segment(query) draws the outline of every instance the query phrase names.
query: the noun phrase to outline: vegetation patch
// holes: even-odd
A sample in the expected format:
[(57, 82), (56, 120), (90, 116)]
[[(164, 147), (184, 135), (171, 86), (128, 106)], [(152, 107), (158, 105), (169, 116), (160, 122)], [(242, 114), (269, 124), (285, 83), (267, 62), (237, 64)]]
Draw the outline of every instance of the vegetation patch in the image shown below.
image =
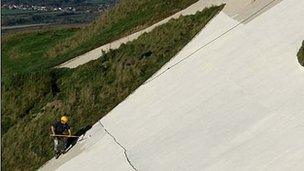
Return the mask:
[(56, 46), (48, 51), (47, 56), (53, 58), (51, 65), (55, 66), (68, 60), (107, 43), (115, 40), (134, 32), (147, 27), (185, 8), (197, 1), (198, 0), (178, 0), (174, 1), (152, 0), (135, 1), (133, 0), (122, 0), (111, 10), (104, 13), (99, 19), (94, 22), (89, 26), (80, 31), (72, 37), (63, 42), (59, 42)]
[(35, 13), (34, 11), (24, 10), (17, 9), (13, 9), (1, 8), (1, 12), (2, 16), (9, 15), (15, 15), (22, 14)]
[(302, 46), (299, 51), (297, 55), (298, 56), (298, 60), (301, 65), (304, 66), (304, 40), (302, 43)]
[(46, 0), (3, 0), (1, 4), (1, 12), (2, 16), (1, 25), (4, 26), (25, 25), (34, 24), (50, 23), (63, 24), (89, 23), (98, 17), (104, 10), (112, 8), (116, 4), (116, 0)]
[[(121, 102), (137, 88), (141, 85), (184, 47), (223, 7), (223, 6), (209, 8), (190, 16), (184, 16), (174, 20), (170, 20), (168, 23), (158, 27), (151, 32), (142, 35), (138, 39), (123, 45), (118, 50), (112, 50), (104, 55), (100, 58), (74, 69), (56, 69), (49, 71), (24, 74), (10, 79), (5, 79), (2, 88), (3, 96), (2, 106), (7, 106), (3, 113), (3, 118), (7, 118), (2, 125), (6, 125), (4, 134), (2, 136), (2, 169), (7, 170), (33, 170), (37, 169), (44, 163), (53, 157), (53, 142), (49, 135), (50, 124), (61, 115), (66, 113), (70, 118), (70, 124), (74, 134), (86, 127), (95, 123)], [(25, 107), (20, 108), (20, 104)]]
[[(128, 0), (122, 0), (112, 9), (106, 12), (97, 20), (88, 26), (80, 30), (70, 29), (22, 34), (18, 34), (14, 36), (8, 36), (2, 43), (2, 63), (4, 63), (4, 73), (29, 72), (53, 67), (93, 49), (107, 43), (149, 26), (156, 22), (165, 18), (187, 7), (198, 0), (177, 0), (173, 1), (153, 0), (144, 0), (140, 1)], [(93, 2), (102, 1), (102, 0), (91, 1)], [(53, 18), (55, 14), (51, 14)], [(79, 20), (81, 17), (77, 17)]]
[(34, 117), (41, 108), (44, 107), (49, 100), (52, 100), (59, 91), (59, 89), (56, 84), (56, 80), (60, 72), (48, 71), (42, 71), (38, 72), (25, 74), (19, 74), (13, 75), (9, 77), (5, 77), (2, 83), (2, 90), (3, 94), (2, 99), (2, 110), (1, 131), (2, 135), (6, 133), (9, 129), (19, 121), (25, 118), (30, 118)]
[(35, 71), (38, 68), (46, 68), (50, 65), (48, 64), (52, 59), (45, 57), (44, 54), (47, 50), (52, 48), (54, 45), (68, 37), (70, 37), (75, 34), (78, 29), (61, 29), (57, 30), (37, 31), (26, 33), (20, 33), (11, 35), (7, 35), (3, 37), (2, 42), (2, 72), (5, 74), (10, 74), (24, 72), (22, 73)]

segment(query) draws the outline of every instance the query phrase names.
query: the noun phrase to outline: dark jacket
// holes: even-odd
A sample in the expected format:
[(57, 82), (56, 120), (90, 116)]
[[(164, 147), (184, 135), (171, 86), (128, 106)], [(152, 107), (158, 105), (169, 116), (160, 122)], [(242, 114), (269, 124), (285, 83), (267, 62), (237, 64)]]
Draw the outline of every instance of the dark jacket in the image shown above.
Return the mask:
[(56, 135), (61, 135), (66, 134), (66, 133), (70, 128), (71, 127), (67, 124), (63, 124), (59, 121), (55, 122), (52, 126), (54, 127), (54, 131)]

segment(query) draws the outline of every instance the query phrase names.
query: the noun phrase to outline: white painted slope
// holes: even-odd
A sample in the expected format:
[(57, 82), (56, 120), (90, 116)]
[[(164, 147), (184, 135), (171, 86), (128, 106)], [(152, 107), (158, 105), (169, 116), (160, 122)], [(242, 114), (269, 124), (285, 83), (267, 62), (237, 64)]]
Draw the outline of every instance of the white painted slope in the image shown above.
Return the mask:
[[(101, 124), (107, 129), (126, 150), (130, 161), (137, 170), (222, 170), (304, 170), (304, 68), (298, 64), (296, 54), (301, 45), (304, 35), (304, 1), (290, 0), (283, 1), (244, 25), (237, 22), (224, 13), (220, 13), (210, 24), (171, 61), (144, 85), (139, 88), (91, 129), (86, 135), (84, 140), (79, 142), (73, 149), (58, 160), (52, 160), (44, 166), (41, 170), (51, 170), (56, 168), (62, 170), (133, 170), (124, 155), (123, 150), (110, 135), (105, 132)], [(214, 38), (228, 30), (234, 28), (214, 41)], [(196, 52), (190, 56), (191, 52)], [(184, 60), (176, 65), (180, 60)]]

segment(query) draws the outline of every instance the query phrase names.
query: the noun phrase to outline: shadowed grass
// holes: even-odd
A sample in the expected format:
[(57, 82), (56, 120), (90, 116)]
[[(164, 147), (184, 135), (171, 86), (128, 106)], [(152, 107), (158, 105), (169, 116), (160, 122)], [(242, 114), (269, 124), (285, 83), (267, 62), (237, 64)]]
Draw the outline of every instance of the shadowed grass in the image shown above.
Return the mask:
[(301, 65), (304, 66), (304, 40), (302, 43), (302, 46), (299, 51), (297, 55), (298, 56), (298, 60)]
[(44, 56), (45, 52), (54, 47), (54, 45), (68, 37), (70, 37), (75, 34), (78, 29), (61, 29), (57, 30), (36, 31), (27, 33), (20, 33), (12, 35), (7, 35), (3, 37), (2, 42), (2, 70), (4, 74), (18, 73), (23, 72), (27, 72), (36, 70), (38, 68), (44, 68), (41, 66), (48, 66), (50, 59)]

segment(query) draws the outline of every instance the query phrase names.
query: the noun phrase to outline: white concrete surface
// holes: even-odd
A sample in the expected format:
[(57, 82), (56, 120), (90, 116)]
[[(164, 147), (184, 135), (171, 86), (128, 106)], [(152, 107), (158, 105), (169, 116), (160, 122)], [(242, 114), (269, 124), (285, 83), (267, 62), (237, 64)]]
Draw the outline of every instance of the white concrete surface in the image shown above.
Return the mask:
[[(128, 158), (137, 170), (151, 171), (160, 170), (234, 170), (268, 170), (304, 170), (304, 68), (298, 64), (296, 55), (304, 36), (304, 1), (292, 0), (284, 0), (243, 24), (239, 24), (239, 19), (234, 18), (224, 11), (214, 18), (181, 52), (150, 79), (100, 121), (105, 127), (127, 151)], [(80, 142), (68, 153), (58, 160), (50, 160), (41, 170), (113, 170), (134, 170), (127, 161), (122, 148), (104, 130), (98, 121), (86, 135), (84, 140)]]

